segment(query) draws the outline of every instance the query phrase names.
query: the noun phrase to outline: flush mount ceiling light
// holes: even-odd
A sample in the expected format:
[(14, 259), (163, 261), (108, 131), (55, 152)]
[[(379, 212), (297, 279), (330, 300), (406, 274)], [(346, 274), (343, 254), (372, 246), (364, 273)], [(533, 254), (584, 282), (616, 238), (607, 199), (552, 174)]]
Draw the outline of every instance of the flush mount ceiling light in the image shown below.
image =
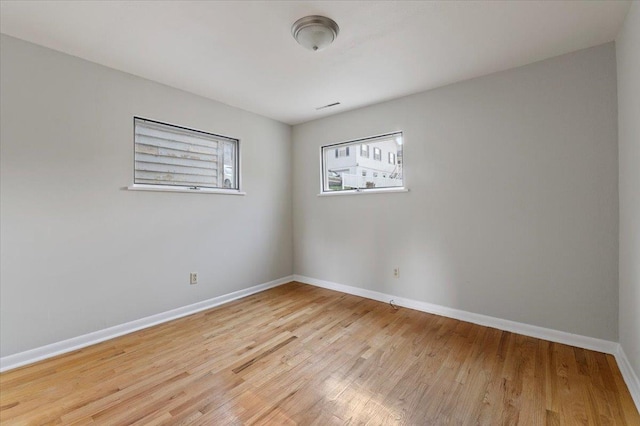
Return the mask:
[(308, 49), (315, 51), (323, 49), (332, 43), (339, 33), (339, 28), (336, 22), (329, 18), (323, 16), (314, 15), (301, 18), (294, 23), (291, 30), (293, 36), (299, 44)]

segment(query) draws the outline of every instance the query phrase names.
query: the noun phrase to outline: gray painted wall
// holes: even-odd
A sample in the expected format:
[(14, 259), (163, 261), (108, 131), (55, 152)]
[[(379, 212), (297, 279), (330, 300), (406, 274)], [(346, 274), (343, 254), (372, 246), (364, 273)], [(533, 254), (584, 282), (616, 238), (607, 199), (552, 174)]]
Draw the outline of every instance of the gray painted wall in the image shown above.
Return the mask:
[(620, 342), (637, 376), (640, 377), (640, 3), (633, 1), (623, 28), (616, 41), (618, 80), (619, 142), (619, 186), (620, 208), (619, 288), (620, 294), (619, 319), (619, 328)]
[[(592, 337), (617, 341), (618, 309), (618, 182), (616, 64), (614, 44), (608, 44), (293, 127), (294, 270), (297, 274)], [(406, 183), (411, 192), (400, 193), (319, 197), (319, 146), (398, 130), (404, 131)], [(394, 280), (391, 270), (400, 266), (400, 278)]]
[[(1, 45), (1, 204), (0, 348), (4, 356), (122, 323), (290, 275), (292, 271), (291, 129), (288, 125), (3, 35)], [(122, 190), (133, 180), (133, 115), (241, 138), (244, 197), (223, 195), (138, 192)], [(198, 271), (200, 284), (191, 287), (188, 282), (189, 271)]]
[[(618, 202), (616, 64), (613, 43), (297, 126), (293, 130), (293, 163), (290, 127), (244, 111), (2, 35), (0, 48), (2, 120), (0, 125), (1, 207), (0, 346), (4, 356), (164, 311), (296, 273), (493, 316), (614, 341), (618, 338)], [(245, 196), (135, 192), (122, 190), (133, 181), (132, 115), (137, 115), (241, 138)], [(319, 197), (319, 151), (320, 145), (403, 129), (405, 136), (405, 169), (409, 193)], [(624, 240), (638, 229), (638, 124), (631, 119), (639, 99), (620, 98), (620, 129), (626, 145), (621, 145), (620, 338), (631, 360), (638, 352), (638, 251), (638, 238)], [(637, 28), (634, 36), (623, 31), (619, 43), (621, 92), (637, 93), (637, 48)], [(200, 285), (188, 286), (188, 272), (199, 271)], [(400, 279), (392, 279), (392, 268), (401, 267)]]

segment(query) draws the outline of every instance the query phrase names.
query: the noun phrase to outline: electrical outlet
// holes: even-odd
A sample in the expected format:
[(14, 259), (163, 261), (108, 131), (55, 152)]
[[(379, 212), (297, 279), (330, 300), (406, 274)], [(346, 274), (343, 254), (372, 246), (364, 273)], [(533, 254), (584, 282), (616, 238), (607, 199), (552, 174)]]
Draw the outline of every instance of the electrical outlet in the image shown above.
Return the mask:
[(196, 272), (191, 272), (190, 275), (190, 284), (193, 285), (198, 284), (198, 273)]
[(393, 274), (394, 278), (399, 278), (400, 274), (400, 270), (399, 267), (397, 267), (393, 269)]

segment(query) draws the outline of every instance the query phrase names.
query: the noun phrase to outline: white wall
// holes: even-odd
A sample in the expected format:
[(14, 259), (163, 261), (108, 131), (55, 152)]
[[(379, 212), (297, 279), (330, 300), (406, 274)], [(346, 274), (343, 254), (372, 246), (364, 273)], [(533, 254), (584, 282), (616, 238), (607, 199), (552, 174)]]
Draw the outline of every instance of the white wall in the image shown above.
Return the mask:
[(640, 4), (633, 1), (623, 28), (616, 41), (618, 82), (619, 156), (620, 237), (619, 256), (619, 288), (620, 294), (619, 317), (619, 328), (620, 342), (637, 376), (640, 377)]
[[(293, 127), (294, 272), (300, 275), (592, 337), (617, 341), (618, 305), (618, 204), (616, 64), (614, 45), (610, 43), (530, 65), (303, 124)], [(404, 131), (404, 170), (409, 193), (319, 197), (319, 149), (321, 145), (400, 130)], [(399, 280), (391, 275), (395, 266), (401, 267)]]
[[(4, 356), (122, 323), (290, 275), (292, 271), (291, 190), (290, 176), (291, 130), (288, 125), (3, 35), (1, 39), (1, 188), (0, 347)], [(242, 178), (246, 196), (137, 192), (123, 190), (133, 179), (133, 115), (240, 138), (242, 146)], [(200, 283), (194, 287), (188, 284), (189, 271), (198, 271)]]

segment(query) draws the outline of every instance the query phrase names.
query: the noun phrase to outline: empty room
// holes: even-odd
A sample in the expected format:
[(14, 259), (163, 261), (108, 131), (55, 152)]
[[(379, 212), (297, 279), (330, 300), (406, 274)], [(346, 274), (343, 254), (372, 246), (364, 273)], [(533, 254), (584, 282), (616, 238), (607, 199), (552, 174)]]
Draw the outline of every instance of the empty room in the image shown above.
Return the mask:
[(0, 423), (8, 425), (72, 424), (263, 425), (395, 424), (410, 425), (640, 425), (640, 1), (14, 1), (0, 0)]

